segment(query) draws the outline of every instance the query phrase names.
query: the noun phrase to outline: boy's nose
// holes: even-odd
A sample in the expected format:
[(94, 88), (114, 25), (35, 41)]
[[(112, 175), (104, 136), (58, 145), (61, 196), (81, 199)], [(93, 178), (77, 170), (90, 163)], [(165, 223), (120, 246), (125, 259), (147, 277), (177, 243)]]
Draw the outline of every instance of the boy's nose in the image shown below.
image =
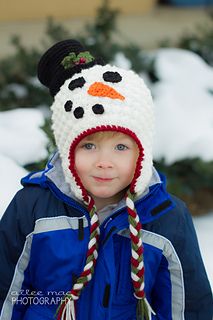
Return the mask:
[(105, 169), (109, 168), (113, 168), (113, 165), (111, 161), (109, 160), (99, 160), (98, 162), (97, 160), (96, 167), (98, 168)]

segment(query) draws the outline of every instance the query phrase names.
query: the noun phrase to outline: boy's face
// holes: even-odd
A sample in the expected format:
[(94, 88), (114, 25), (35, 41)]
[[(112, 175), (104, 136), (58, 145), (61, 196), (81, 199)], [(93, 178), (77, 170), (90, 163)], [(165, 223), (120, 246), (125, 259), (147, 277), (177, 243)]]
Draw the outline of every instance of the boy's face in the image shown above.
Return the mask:
[(136, 166), (137, 159), (139, 154), (137, 145), (133, 139), (127, 135), (120, 133), (107, 134), (103, 132), (101, 137), (97, 134), (90, 135), (81, 140), (77, 146), (75, 152), (75, 167), (79, 177), (84, 187), (90, 195), (94, 198), (96, 205), (99, 209), (105, 205), (115, 203), (120, 200), (124, 196), (125, 190), (130, 184), (133, 178)]

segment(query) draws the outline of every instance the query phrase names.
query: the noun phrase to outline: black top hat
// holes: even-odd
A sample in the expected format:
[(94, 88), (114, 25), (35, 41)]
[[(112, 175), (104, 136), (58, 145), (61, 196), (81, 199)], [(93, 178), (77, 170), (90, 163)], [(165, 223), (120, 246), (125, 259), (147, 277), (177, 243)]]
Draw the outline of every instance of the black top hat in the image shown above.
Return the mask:
[(82, 69), (86, 69), (91, 67), (97, 64), (101, 65), (105, 65), (104, 61), (100, 58), (96, 58), (91, 55), (78, 41), (73, 39), (61, 41), (55, 44), (46, 51), (41, 58), (38, 64), (37, 75), (38, 73), (38, 78), (42, 84), (49, 88), (50, 94), (54, 97), (60, 89), (60, 88), (67, 79), (72, 77), (75, 73), (79, 73)]

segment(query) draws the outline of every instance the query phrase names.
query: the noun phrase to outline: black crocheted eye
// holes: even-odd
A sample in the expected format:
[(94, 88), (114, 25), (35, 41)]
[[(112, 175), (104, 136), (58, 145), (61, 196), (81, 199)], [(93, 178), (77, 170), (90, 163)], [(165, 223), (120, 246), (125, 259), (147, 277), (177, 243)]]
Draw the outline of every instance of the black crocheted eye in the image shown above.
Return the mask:
[(74, 115), (76, 119), (79, 119), (83, 117), (84, 113), (84, 109), (81, 107), (77, 107), (74, 111)]
[(86, 81), (85, 80), (83, 77), (80, 77), (71, 81), (68, 87), (70, 90), (74, 90), (74, 89), (83, 87)]
[(121, 81), (122, 79), (121, 75), (117, 72), (114, 72), (108, 71), (103, 74), (103, 79), (107, 82), (117, 83)]
[(96, 114), (103, 114), (104, 112), (104, 107), (100, 104), (95, 104), (92, 108), (93, 112)]
[(66, 102), (64, 106), (64, 108), (66, 112), (70, 112), (72, 108), (73, 103), (71, 102), (73, 101), (70, 100), (66, 101)]

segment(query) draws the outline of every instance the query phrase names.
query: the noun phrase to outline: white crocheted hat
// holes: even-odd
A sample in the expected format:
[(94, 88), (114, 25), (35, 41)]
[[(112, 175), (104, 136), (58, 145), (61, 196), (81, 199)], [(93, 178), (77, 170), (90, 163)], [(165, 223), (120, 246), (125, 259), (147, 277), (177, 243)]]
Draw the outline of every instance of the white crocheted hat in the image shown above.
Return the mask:
[[(85, 136), (94, 132), (108, 130), (119, 131), (128, 134), (137, 142), (140, 152), (135, 174), (134, 178), (131, 185), (131, 192), (139, 194), (143, 193), (149, 182), (152, 172), (152, 146), (154, 121), (153, 116), (153, 103), (151, 95), (142, 78), (137, 75), (133, 71), (129, 71), (109, 65), (100, 65), (97, 59), (93, 57), (77, 42), (73, 40), (68, 40), (58, 43), (47, 51), (39, 63), (39, 77), (40, 81), (49, 87), (54, 97), (54, 101), (52, 105), (52, 127), (59, 152), (66, 181), (68, 182), (72, 191), (79, 200), (86, 200), (86, 193), (78, 177), (74, 167), (74, 153), (77, 143)], [(60, 72), (54, 70), (60, 67)], [(49, 76), (47, 84), (47, 73)], [(74, 52), (74, 58), (71, 57)]]

